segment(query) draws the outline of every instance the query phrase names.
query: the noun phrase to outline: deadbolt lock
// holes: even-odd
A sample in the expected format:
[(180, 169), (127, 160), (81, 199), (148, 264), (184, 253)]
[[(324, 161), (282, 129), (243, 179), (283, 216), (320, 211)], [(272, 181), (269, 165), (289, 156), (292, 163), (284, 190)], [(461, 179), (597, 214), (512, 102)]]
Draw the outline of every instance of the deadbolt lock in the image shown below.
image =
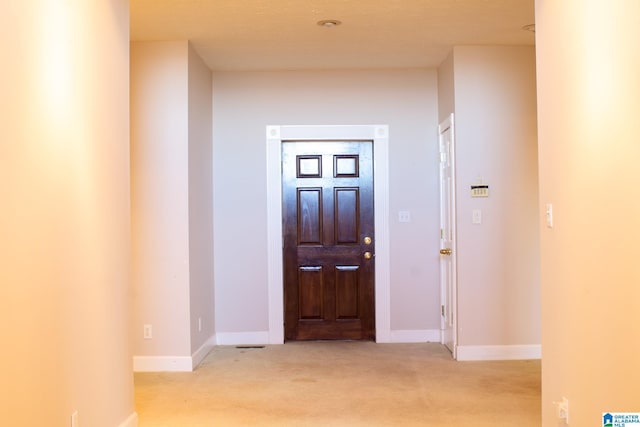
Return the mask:
[(369, 245), (373, 242), (372, 241), (371, 237), (367, 236), (363, 239), (364, 244)]

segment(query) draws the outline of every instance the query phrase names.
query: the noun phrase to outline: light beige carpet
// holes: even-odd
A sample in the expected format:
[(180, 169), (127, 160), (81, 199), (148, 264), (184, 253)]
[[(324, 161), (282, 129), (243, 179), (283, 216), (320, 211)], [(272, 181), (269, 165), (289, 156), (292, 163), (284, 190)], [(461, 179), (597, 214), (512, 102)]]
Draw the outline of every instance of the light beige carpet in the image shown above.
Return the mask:
[(216, 347), (194, 373), (135, 373), (135, 396), (141, 427), (260, 426), (447, 426), (461, 427), (508, 426), (527, 427), (540, 426), (540, 361), (454, 362), (445, 348), (438, 344), (377, 344), (370, 342), (295, 342), (258, 349), (241, 349), (234, 347)]

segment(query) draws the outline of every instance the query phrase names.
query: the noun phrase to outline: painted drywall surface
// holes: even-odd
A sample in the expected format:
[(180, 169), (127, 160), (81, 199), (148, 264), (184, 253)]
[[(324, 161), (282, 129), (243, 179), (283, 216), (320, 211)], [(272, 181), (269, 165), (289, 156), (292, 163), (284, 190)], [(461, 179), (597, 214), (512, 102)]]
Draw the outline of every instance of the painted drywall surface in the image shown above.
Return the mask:
[(455, 111), (455, 91), (454, 72), (453, 49), (446, 58), (440, 65), (437, 70), (438, 82), (438, 122), (440, 123), (447, 118)]
[(214, 333), (214, 317), (213, 313), (214, 301), (213, 274), (213, 199), (212, 154), (212, 87), (211, 72), (193, 48), (189, 44), (188, 55), (188, 114), (189, 134), (188, 161), (189, 195), (189, 244), (191, 355), (200, 348)]
[(6, 426), (69, 426), (71, 413), (77, 410), (81, 426), (114, 427), (134, 413), (131, 355), (128, 343), (129, 303), (129, 119), (128, 114), (129, 16), (127, 1), (101, 0), (88, 2), (3, 2), (0, 15), (0, 26), (9, 37), (0, 38), (3, 66), (0, 82), (0, 183), (0, 260), (0, 298), (2, 302), (0, 338), (3, 344), (0, 367), (3, 386), (0, 393), (0, 418)]
[[(457, 179), (458, 291), (458, 340), (460, 345), (523, 345), (540, 344), (539, 246), (536, 132), (535, 52), (533, 47), (487, 47), (455, 47), (453, 55), (454, 63)], [(470, 186), (479, 183), (489, 184), (489, 198), (470, 198)], [(472, 210), (481, 210), (482, 224), (472, 224)]]
[(638, 387), (640, 383), (640, 311), (637, 306), (640, 296), (640, 264), (637, 259), (640, 236), (640, 200), (637, 196), (640, 123), (637, 116), (640, 109), (640, 58), (638, 54), (640, 3), (632, 1), (599, 2), (594, 0), (557, 2), (537, 0), (536, 5), (536, 24), (538, 80), (540, 181), (540, 205), (553, 204), (554, 224), (552, 229), (546, 228), (541, 211), (542, 346), (543, 350), (542, 389), (543, 426), (556, 427), (558, 423), (552, 402), (567, 396), (570, 406), (570, 426), (602, 425), (602, 411), (640, 411)]
[[(133, 348), (135, 356), (190, 356), (189, 273), (189, 204), (188, 191), (189, 179), (188, 138), (189, 134), (188, 111), (188, 42), (131, 42), (131, 174), (133, 319), (132, 324)], [(143, 339), (143, 324), (153, 325), (153, 339)]]
[[(390, 137), (391, 328), (395, 330), (439, 329), (438, 239), (437, 92), (435, 70), (287, 72), (213, 72), (214, 161), (214, 232), (216, 297), (215, 306), (217, 332), (245, 332), (268, 330), (266, 203), (266, 142), (265, 129), (267, 125), (320, 124), (389, 124)], [(411, 211), (411, 223), (398, 223), (399, 210)]]

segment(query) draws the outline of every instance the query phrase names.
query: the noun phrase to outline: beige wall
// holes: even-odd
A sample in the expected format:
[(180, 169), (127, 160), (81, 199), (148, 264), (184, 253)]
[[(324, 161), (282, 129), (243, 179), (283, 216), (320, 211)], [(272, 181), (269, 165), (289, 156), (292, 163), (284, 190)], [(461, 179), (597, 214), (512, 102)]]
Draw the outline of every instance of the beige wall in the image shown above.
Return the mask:
[(129, 64), (128, 9), (127, 1), (55, 2), (3, 2), (0, 13), (0, 27), (6, 36), (0, 38), (3, 66), (0, 81), (0, 201), (0, 260), (1, 341), (0, 370), (3, 385), (0, 395), (0, 418), (6, 426), (69, 426), (71, 413), (78, 410), (79, 425), (97, 427), (130, 426), (135, 425), (129, 332), (129, 268), (130, 264), (128, 68)]
[[(216, 332), (263, 332), (268, 330), (267, 273), (266, 126), (304, 124), (389, 124), (390, 144), (391, 326), (392, 330), (439, 330), (438, 240), (437, 95), (435, 70), (371, 70), (367, 71), (287, 72), (213, 72), (214, 132), (214, 222), (216, 305)], [(398, 223), (399, 210), (410, 210), (412, 223)]]
[(452, 50), (446, 58), (440, 65), (437, 70), (438, 82), (438, 120), (441, 124), (450, 114), (455, 112), (455, 92), (454, 69), (454, 54)]
[[(204, 323), (213, 330), (213, 312), (216, 334), (262, 334), (268, 330), (266, 210), (266, 126), (272, 124), (390, 124), (391, 331), (404, 338), (439, 331), (438, 226), (439, 201), (437, 159), (438, 84), (447, 100), (442, 111), (459, 104), (459, 156), (463, 165), (458, 186), (462, 198), (459, 211), (462, 243), (460, 250), (460, 344), (470, 346), (538, 345), (540, 341), (535, 114), (534, 52), (532, 48), (458, 48), (448, 59), (450, 80), (438, 83), (435, 70), (389, 70), (269, 72), (213, 72), (213, 206), (215, 254), (207, 255), (207, 240), (195, 241), (207, 227), (207, 179), (202, 180), (198, 193), (190, 193), (188, 214), (180, 206), (195, 176), (207, 177), (207, 147), (189, 144), (187, 152), (179, 140), (208, 114), (204, 91), (191, 86), (199, 78), (187, 75), (186, 58), (190, 51), (187, 42), (133, 43), (132, 65), (134, 273), (144, 267), (144, 281), (134, 278), (137, 305), (151, 309), (155, 315), (134, 318), (134, 333), (142, 355), (183, 355), (183, 343), (191, 339), (190, 352), (196, 351), (195, 339), (211, 335), (196, 335), (197, 318), (203, 316)], [(199, 292), (191, 278), (174, 281), (168, 267), (185, 268), (184, 274), (211, 275), (211, 258), (215, 267), (215, 304), (206, 286)], [(159, 323), (176, 341), (163, 347), (140, 338), (143, 323)], [(479, 173), (493, 188), (489, 200), (469, 200), (468, 189)], [(482, 226), (470, 226), (471, 209), (480, 207), (485, 214)], [(167, 257), (160, 266), (151, 257), (141, 262), (136, 257), (155, 253)], [(411, 223), (398, 223), (398, 211), (411, 211)], [(137, 144), (139, 131), (147, 132), (146, 146)], [(145, 180), (146, 191), (136, 190), (140, 178)], [(142, 99), (149, 106), (139, 110), (136, 99)], [(144, 237), (145, 250), (138, 249), (137, 239)], [(147, 227), (156, 227), (155, 232), (138, 233)], [(189, 221), (200, 224), (185, 231)], [(192, 105), (186, 118), (184, 103)], [(206, 82), (206, 71), (199, 67), (199, 72)], [(138, 110), (150, 116), (137, 118)], [(186, 100), (187, 80), (191, 97)], [(191, 283), (191, 289), (182, 288), (183, 283)], [(180, 121), (174, 130), (170, 121)], [(179, 217), (165, 216), (182, 212)]]
[(558, 426), (552, 402), (567, 397), (570, 405), (570, 426), (601, 425), (603, 411), (640, 411), (638, 387), (640, 383), (640, 311), (637, 306), (640, 296), (640, 264), (637, 259), (640, 239), (640, 200), (637, 196), (640, 123), (637, 116), (640, 109), (640, 57), (638, 53), (640, 2), (620, 0), (605, 2), (594, 0), (549, 1), (537, 0), (536, 5), (536, 30), (538, 78), (540, 185), (540, 205), (553, 204), (554, 228), (546, 228), (541, 220), (542, 334), (543, 353), (542, 386), (543, 426)]
[[(453, 53), (457, 179), (458, 291), (458, 345), (465, 346), (510, 345), (540, 345), (540, 306), (538, 206), (535, 61), (534, 47), (513, 47), (485, 46), (481, 47), (455, 47)], [(490, 196), (486, 198), (470, 198), (470, 186), (480, 182), (489, 185)], [(472, 224), (472, 213), (476, 208), (482, 212), (482, 224)]]
[[(535, 51), (533, 47), (478, 46), (474, 47), (456, 47), (438, 69), (439, 104), (440, 121), (455, 112), (455, 124), (457, 167), (458, 330), (459, 358), (491, 357), (489, 346), (514, 346), (496, 350), (498, 357), (531, 357), (537, 355), (540, 342), (540, 312), (538, 199), (536, 129)], [(490, 198), (470, 198), (470, 186), (481, 183), (490, 186)], [(481, 210), (482, 224), (472, 224), (473, 210)]]
[(214, 333), (213, 243), (213, 205), (212, 146), (212, 73), (189, 44), (188, 57), (188, 91), (189, 151), (188, 156), (189, 178), (189, 220), (190, 300), (191, 353), (196, 352)]
[[(189, 263), (188, 135), (188, 41), (175, 42), (136, 42), (131, 44), (131, 162), (132, 238), (133, 330), (134, 355), (139, 356), (190, 356)], [(143, 324), (153, 325), (153, 339), (143, 339)]]
[[(188, 366), (190, 357), (214, 335), (212, 171), (212, 104), (211, 72), (186, 40), (164, 42), (135, 42), (131, 44), (131, 98), (132, 230), (133, 340), (135, 356), (176, 356)], [(153, 325), (153, 339), (143, 339), (144, 324)], [(146, 367), (136, 362), (136, 369), (155, 369), (151, 366)]]

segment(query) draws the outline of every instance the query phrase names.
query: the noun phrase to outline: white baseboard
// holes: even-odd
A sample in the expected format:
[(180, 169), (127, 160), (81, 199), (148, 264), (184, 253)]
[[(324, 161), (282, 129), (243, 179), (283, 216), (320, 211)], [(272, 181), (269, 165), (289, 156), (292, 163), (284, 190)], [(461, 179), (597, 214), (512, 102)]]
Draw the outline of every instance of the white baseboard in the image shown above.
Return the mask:
[(216, 341), (218, 345), (265, 345), (269, 343), (269, 331), (260, 331), (258, 332), (236, 332), (216, 333)]
[[(263, 332), (249, 332), (227, 333), (216, 333), (216, 343), (219, 345), (264, 345), (270, 343), (268, 330)], [(430, 342), (441, 342), (441, 333), (438, 328), (433, 330), (395, 330), (390, 333), (390, 343), (407, 343)], [(376, 342), (382, 342), (378, 340)]]
[(216, 336), (213, 335), (197, 350), (190, 356), (133, 356), (133, 372), (191, 372), (200, 364), (216, 344)]
[(492, 346), (457, 346), (457, 361), (463, 361), (499, 360), (514, 360), (541, 359), (541, 345), (496, 345)]
[(391, 330), (390, 335), (391, 336), (390, 343), (413, 343), (436, 342), (441, 343), (441, 331), (438, 329), (431, 329), (429, 330)]
[(138, 415), (135, 411), (122, 423), (118, 426), (121, 427), (138, 427)]
[(192, 357), (186, 356), (133, 356), (133, 368), (134, 372), (191, 372), (193, 368), (193, 364)]
[(192, 370), (194, 370), (204, 359), (209, 353), (216, 344), (216, 338), (215, 334), (209, 338), (200, 348), (193, 353), (191, 357), (192, 361)]

